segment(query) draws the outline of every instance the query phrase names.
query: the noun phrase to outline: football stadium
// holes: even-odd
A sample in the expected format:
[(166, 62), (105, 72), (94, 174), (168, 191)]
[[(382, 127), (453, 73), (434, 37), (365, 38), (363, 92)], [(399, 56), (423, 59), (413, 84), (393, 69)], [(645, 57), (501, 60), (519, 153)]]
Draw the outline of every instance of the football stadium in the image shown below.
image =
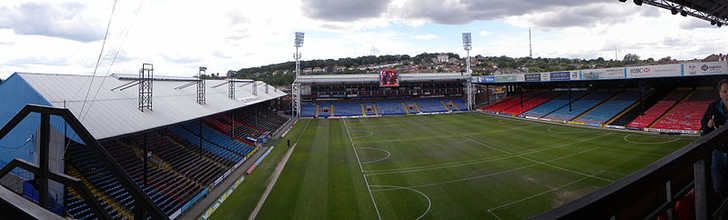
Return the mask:
[[(202, 78), (207, 68), (200, 67), (197, 77), (166, 76), (156, 73), (153, 64), (143, 63), (137, 74), (113, 74), (106, 76), (75, 74), (16, 72), (0, 83), (0, 202), (2, 219), (499, 219), (721, 219), (728, 216), (728, 200), (721, 195), (721, 173), (716, 173), (716, 154), (728, 138), (727, 125), (706, 133), (701, 118), (715, 100), (719, 100), (728, 79), (728, 56), (712, 56), (706, 59), (608, 68), (585, 67), (574, 70), (474, 76), (471, 70), (471, 34), (462, 33), (466, 71), (411, 73), (388, 67), (369, 74), (301, 74), (298, 49), (303, 45), (303, 33), (297, 31), (295, 41), (296, 74), (290, 89), (282, 90), (260, 80), (234, 78)], [(634, 1), (637, 5), (647, 4), (685, 14), (722, 24), (728, 16), (722, 9), (726, 4), (707, 1)]]

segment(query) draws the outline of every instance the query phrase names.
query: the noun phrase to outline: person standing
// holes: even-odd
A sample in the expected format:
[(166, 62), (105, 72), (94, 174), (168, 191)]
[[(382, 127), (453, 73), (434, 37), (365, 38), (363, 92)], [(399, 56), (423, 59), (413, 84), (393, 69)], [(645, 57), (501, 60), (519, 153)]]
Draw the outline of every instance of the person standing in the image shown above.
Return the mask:
[[(701, 120), (701, 136), (706, 135), (724, 125), (728, 119), (728, 79), (723, 79), (718, 82), (717, 86), (720, 99), (710, 103)], [(728, 197), (728, 168), (728, 156), (725, 142), (712, 152), (711, 159), (711, 174), (714, 189), (724, 198)]]

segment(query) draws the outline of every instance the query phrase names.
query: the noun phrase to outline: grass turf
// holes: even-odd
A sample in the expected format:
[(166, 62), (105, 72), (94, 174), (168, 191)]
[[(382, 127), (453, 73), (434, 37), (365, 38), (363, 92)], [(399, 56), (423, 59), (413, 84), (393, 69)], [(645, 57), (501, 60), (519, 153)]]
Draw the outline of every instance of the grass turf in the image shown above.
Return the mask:
[[(350, 119), (300, 120), (293, 131), (299, 137), (297, 146), (257, 218), (262, 219), (377, 219), (453, 219), (520, 219), (539, 213), (575, 199), (631, 173), (693, 141), (696, 137), (654, 135), (559, 125), (500, 117), (479, 113)], [(252, 175), (232, 196), (240, 199), (226, 201), (218, 212), (232, 212), (238, 215), (219, 214), (227, 217), (248, 215), (248, 204), (257, 202), (262, 190), (245, 190), (245, 188), (264, 188), (263, 180), (252, 179)], [(275, 164), (268, 170), (256, 170), (255, 175), (268, 176)]]

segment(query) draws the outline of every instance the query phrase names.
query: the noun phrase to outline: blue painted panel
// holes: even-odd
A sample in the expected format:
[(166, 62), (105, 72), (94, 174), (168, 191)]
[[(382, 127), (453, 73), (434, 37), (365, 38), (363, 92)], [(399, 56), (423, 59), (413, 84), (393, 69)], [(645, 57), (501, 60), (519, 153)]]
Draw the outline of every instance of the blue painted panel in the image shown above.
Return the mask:
[[(27, 104), (34, 104), (50, 106), (52, 105), (46, 100), (36, 91), (19, 75), (16, 72), (0, 84), (0, 103), (2, 103), (2, 108), (0, 108), (0, 125), (3, 126)], [(3, 166), (16, 157), (29, 161), (33, 161), (34, 141), (35, 133), (40, 122), (40, 114), (30, 114), (22, 121), (2, 139), (0, 139), (0, 166)], [(27, 178), (30, 176), (17, 173), (22, 176)]]
[[(40, 114), (32, 113), (23, 120), (0, 141), (0, 167), (5, 165), (15, 158), (19, 158), (24, 160), (33, 162), (34, 158), (36, 131), (40, 123)], [(48, 106), (53, 106), (45, 99), (19, 75), (15, 73), (6, 80), (0, 83), (0, 127), (4, 126), (9, 120), (13, 117), (27, 104), (32, 104)], [(80, 143), (83, 143), (62, 118), (57, 116), (51, 116), (50, 124), (61, 132), (66, 131), (66, 136)], [(25, 178), (31, 178), (30, 174), (17, 169), (13, 172)]]

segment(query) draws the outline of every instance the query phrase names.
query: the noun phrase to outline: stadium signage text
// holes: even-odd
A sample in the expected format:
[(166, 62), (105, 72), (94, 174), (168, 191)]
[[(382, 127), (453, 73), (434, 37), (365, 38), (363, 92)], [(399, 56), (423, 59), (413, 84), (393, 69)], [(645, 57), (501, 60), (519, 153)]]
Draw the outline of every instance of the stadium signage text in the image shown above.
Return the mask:
[(486, 76), (477, 76), (471, 82), (484, 83), (503, 83), (526, 82), (533, 82), (590, 80), (605, 80), (620, 79), (643, 78), (672, 77), (710, 75), (728, 75), (728, 62), (724, 61), (718, 61), (714, 62), (701, 62), (678, 64), (657, 65), (621, 68), (589, 69), (577, 71), (571, 71), (544, 73), (534, 73)]

